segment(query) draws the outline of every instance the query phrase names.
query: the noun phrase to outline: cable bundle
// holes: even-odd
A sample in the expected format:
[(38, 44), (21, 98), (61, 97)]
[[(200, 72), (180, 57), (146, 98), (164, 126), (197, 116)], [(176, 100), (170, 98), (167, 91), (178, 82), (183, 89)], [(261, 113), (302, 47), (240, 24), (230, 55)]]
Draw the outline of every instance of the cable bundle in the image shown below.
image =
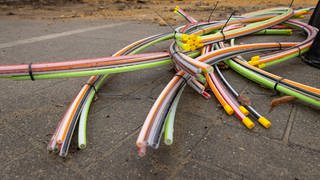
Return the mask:
[[(210, 99), (211, 95), (206, 91), (211, 91), (228, 115), (233, 115), (250, 130), (255, 127), (255, 120), (265, 128), (269, 128), (272, 122), (255, 110), (248, 97), (242, 96), (228, 81), (224, 76), (218, 64), (224, 63), (243, 76), (257, 83), (274, 90), (294, 97), (316, 107), (320, 107), (320, 89), (287, 79), (263, 70), (264, 67), (275, 65), (303, 54), (308, 51), (319, 29), (293, 19), (301, 17), (312, 12), (313, 8), (307, 8), (294, 11), (290, 8), (272, 8), (253, 12), (237, 16), (231, 15), (229, 19), (218, 21), (199, 22), (177, 6), (174, 12), (186, 19), (190, 23), (177, 28), (173, 32), (160, 34), (145, 38), (130, 44), (109, 57), (48, 63), (5, 65), (0, 65), (0, 78), (7, 78), (21, 80), (31, 79), (36, 80), (41, 79), (86, 76), (92, 75), (71, 103), (58, 124), (48, 145), (48, 150), (57, 153), (63, 157), (67, 156), (75, 128), (79, 123), (78, 138), (78, 147), (83, 150), (87, 145), (87, 124), (89, 109), (95, 95), (104, 83), (109, 74), (125, 72), (156, 67), (172, 63), (176, 73), (160, 94), (150, 110), (142, 127), (136, 143), (139, 156), (145, 156), (148, 146), (157, 150), (163, 136), (165, 145), (171, 145), (173, 141), (174, 124), (177, 107), (184, 89), (188, 85), (200, 95), (206, 99)], [(235, 44), (236, 39), (244, 36), (255, 35), (292, 35), (296, 31), (304, 31), (305, 39), (300, 42), (269, 42), (246, 44)], [(141, 53), (146, 49), (156, 44), (168, 40), (173, 40), (172, 44), (162, 52)], [(251, 59), (247, 60), (242, 55), (256, 53)]]

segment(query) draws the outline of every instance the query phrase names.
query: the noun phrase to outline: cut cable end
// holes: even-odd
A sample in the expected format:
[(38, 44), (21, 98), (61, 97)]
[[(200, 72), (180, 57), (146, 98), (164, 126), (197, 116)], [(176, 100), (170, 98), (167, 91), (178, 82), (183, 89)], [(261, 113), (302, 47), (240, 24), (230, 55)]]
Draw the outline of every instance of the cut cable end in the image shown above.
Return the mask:
[(169, 146), (172, 145), (173, 141), (174, 140), (169, 139), (165, 139), (164, 142), (165, 144)]
[(79, 150), (80, 148), (81, 150), (86, 148), (86, 145), (84, 144), (79, 144), (78, 148), (79, 146)]
[(146, 154), (146, 147), (141, 147), (139, 148), (138, 149), (138, 156), (140, 157), (144, 157)]
[(202, 95), (205, 99), (210, 99), (211, 97), (211, 95), (205, 91), (204, 92), (203, 90)]

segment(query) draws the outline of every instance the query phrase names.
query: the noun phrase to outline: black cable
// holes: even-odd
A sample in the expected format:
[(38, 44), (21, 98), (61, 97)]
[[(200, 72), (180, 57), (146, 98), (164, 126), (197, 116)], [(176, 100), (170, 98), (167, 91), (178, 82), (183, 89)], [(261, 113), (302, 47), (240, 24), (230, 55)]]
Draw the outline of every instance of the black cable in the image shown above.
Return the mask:
[(215, 5), (210, 14), (208, 18), (208, 21), (206, 22), (210, 22), (211, 18), (211, 17), (213, 13), (217, 7), (218, 3), (219, 5), (219, 0), (215, 3)]
[(223, 41), (227, 40), (225, 38), (225, 36), (223, 31), (224, 29), (227, 25), (233, 15), (234, 15), (235, 11), (233, 11), (225, 23), (220, 32), (223, 36)]

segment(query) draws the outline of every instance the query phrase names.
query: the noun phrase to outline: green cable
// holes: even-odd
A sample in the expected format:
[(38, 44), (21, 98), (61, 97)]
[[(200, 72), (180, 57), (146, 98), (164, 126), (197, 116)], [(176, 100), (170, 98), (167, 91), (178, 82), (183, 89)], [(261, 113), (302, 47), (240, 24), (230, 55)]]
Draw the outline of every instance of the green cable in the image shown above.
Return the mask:
[[(284, 17), (285, 17), (289, 14), (293, 15), (293, 10), (291, 9), (287, 9), (289, 10), (286, 10), (281, 14), (272, 18), (268, 19), (269, 20), (260, 21), (248, 24), (247, 26), (237, 29), (224, 32), (224, 36), (226, 36), (230, 34), (236, 34), (240, 32), (247, 31), (245, 30), (250, 30), (251, 32), (249, 33), (253, 33), (254, 31), (253, 29), (256, 27), (260, 27), (264, 25), (265, 24), (272, 22), (278, 21), (278, 20), (283, 18)], [(213, 37), (217, 36), (221, 36), (221, 32), (220, 31), (216, 33), (215, 34), (202, 36), (202, 38)]]
[(266, 30), (262, 30), (253, 34), (257, 35), (292, 35), (293, 31), (292, 33), (292, 29), (264, 29)]
[(175, 36), (173, 35), (175, 34), (171, 33), (166, 36), (160, 38), (156, 40), (146, 44), (138, 48), (130, 53), (128, 54), (136, 54), (153, 45), (161, 42), (164, 41), (171, 39)]
[(306, 49), (302, 49), (300, 53), (299, 52), (297, 53), (292, 54), (287, 56), (274, 61), (269, 62), (265, 63), (264, 62), (265, 67), (273, 65), (286, 61), (286, 60), (294, 58), (301, 55), (302, 54), (303, 54), (309, 50), (309, 48), (304, 48)]
[(185, 84), (179, 91), (171, 106), (169, 111), (166, 117), (165, 123), (164, 138), (164, 143), (167, 145), (171, 145), (173, 142), (173, 138), (174, 126), (175, 116), (178, 104), (183, 91), (185, 87)]
[[(95, 91), (91, 91), (86, 102), (85, 102), (83, 111), (82, 112), (80, 118), (79, 126), (78, 139), (78, 147), (81, 149), (87, 148), (86, 147), (87, 140), (86, 142), (87, 123), (89, 110), (92, 100), (96, 92)], [(156, 40), (146, 44), (138, 48), (129, 54), (136, 54), (153, 45), (157, 43), (159, 43), (163, 41), (168, 40), (174, 37), (173, 33), (171, 34), (167, 34), (169, 35), (160, 38)], [(100, 84), (96, 87), (97, 91), (100, 87), (100, 85), (104, 83), (104, 81), (108, 75), (107, 74), (102, 76), (102, 78), (98, 80), (97, 84)], [(197, 56), (199, 53), (195, 52), (195, 53), (190, 54), (191, 57)], [(80, 125), (81, 123), (81, 127)]]
[[(243, 76), (244, 76), (249, 79), (264, 86), (268, 88), (273, 89), (276, 83), (271, 81), (264, 77), (248, 70), (247, 69), (231, 60), (225, 60), (226, 64), (232, 68), (234, 70)], [(309, 103), (318, 107), (320, 107), (320, 101), (314, 99), (299, 93), (285, 87), (280, 84), (278, 84), (277, 87), (277, 91), (279, 91), (288, 95), (296, 97), (296, 98), (308, 103)]]
[[(149, 63), (145, 63), (129, 66), (119, 67), (107, 69), (91, 70), (87, 71), (73, 72), (68, 72), (52, 74), (39, 74), (33, 75), (35, 80), (44, 79), (60, 78), (75, 77), (87, 76), (98, 75), (107, 74), (120, 73), (138, 70), (143, 69), (152, 68), (164, 65), (170, 64), (172, 60), (168, 59), (165, 59), (167, 60), (163, 60)], [(21, 76), (10, 76), (8, 77), (17, 80), (26, 80), (30, 79), (30, 75), (25, 75)], [(5, 78), (9, 78), (4, 76), (3, 76)]]
[(81, 113), (79, 123), (78, 142), (78, 146), (81, 150), (82, 149), (86, 148), (87, 140), (86, 138), (88, 114), (89, 112), (90, 106), (94, 98), (96, 92), (101, 87), (108, 76), (107, 74), (101, 77), (95, 85), (94, 89), (92, 89), (89, 95), (86, 100)]
[[(91, 91), (84, 105), (83, 109), (81, 113), (79, 124), (78, 135), (78, 146), (81, 150), (82, 149), (86, 148), (87, 144), (86, 138), (87, 136), (87, 125), (89, 109), (93, 99), (96, 92), (95, 91)], [(109, 74), (105, 74), (101, 79), (99, 79), (95, 86), (96, 90), (99, 90), (100, 86), (101, 87), (108, 75)], [(199, 52), (194, 52), (189, 55), (190, 57), (194, 57), (199, 55)], [(141, 51), (146, 48), (142, 47), (144, 48), (140, 48)], [(154, 44), (149, 42), (149, 46), (151, 46), (150, 44)], [(134, 52), (137, 53), (139, 52)], [(140, 68), (143, 69), (145, 68)], [(130, 54), (132, 54), (131, 52)]]
[[(95, 95), (96, 91), (90, 91), (87, 99), (84, 105), (83, 109), (81, 113), (79, 125), (78, 134), (78, 146), (81, 150), (82, 149), (86, 148), (87, 144), (86, 138), (87, 136), (87, 127), (88, 115), (90, 107), (90, 106)], [(148, 44), (142, 46), (129, 54), (136, 54), (141, 51), (142, 51), (146, 48), (151, 46), (156, 43), (158, 43), (162, 41), (167, 40), (173, 37), (173, 35), (170, 36), (170, 34), (167, 36), (165, 36), (149, 43), (146, 43)], [(99, 89), (104, 82), (108, 75), (109, 74), (105, 74), (96, 83), (96, 90), (100, 90)]]
[[(268, 88), (273, 89), (276, 83), (264, 77), (253, 72), (238, 64), (231, 60), (225, 60), (226, 64), (232, 68), (234, 70), (243, 76), (244, 76), (249, 79), (263, 85)], [(297, 92), (292, 90), (285, 87), (280, 84), (277, 85), (277, 90), (288, 95), (294, 96), (295, 97), (303, 101), (314, 105), (318, 107), (320, 107), (320, 101), (318, 101), (314, 99)], [(266, 62), (266, 66), (268, 66), (276, 64), (280, 61), (282, 62), (291, 58), (295, 57), (299, 55), (299, 53), (295, 53), (295, 54), (290, 55), (280, 59), (275, 63), (270, 62), (267, 64)], [(235, 39), (231, 39), (231, 46), (234, 46), (235, 42)], [(305, 51), (300, 51), (303, 52)]]

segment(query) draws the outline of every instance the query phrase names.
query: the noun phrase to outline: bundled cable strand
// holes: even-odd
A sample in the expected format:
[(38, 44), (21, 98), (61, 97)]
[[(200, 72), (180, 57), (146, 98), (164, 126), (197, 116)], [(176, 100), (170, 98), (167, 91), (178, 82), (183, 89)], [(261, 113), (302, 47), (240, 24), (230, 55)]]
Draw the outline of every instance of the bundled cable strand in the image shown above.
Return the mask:
[[(90, 107), (96, 94), (103, 85), (110, 74), (121, 73), (162, 66), (172, 64), (176, 72), (157, 98), (150, 110), (142, 126), (136, 142), (139, 156), (144, 156), (149, 146), (157, 150), (163, 136), (165, 145), (171, 145), (174, 139), (175, 115), (184, 90), (187, 85), (207, 100), (212, 96), (207, 91), (211, 91), (224, 110), (229, 115), (233, 115), (248, 129), (254, 128), (255, 124), (251, 119), (255, 120), (265, 128), (270, 128), (271, 122), (257, 111), (253, 107), (249, 98), (245, 97), (236, 90), (224, 75), (221, 64), (229, 67), (244, 77), (273, 90), (292, 96), (299, 100), (307, 103), (316, 108), (320, 108), (320, 89), (273, 74), (262, 68), (278, 65), (295, 57), (299, 56), (308, 51), (318, 33), (318, 29), (297, 20), (311, 13), (314, 8), (307, 8), (294, 10), (290, 7), (279, 7), (260, 10), (237, 16), (232, 13), (228, 20), (210, 21), (213, 10), (207, 22), (199, 22), (178, 6), (173, 11), (185, 19), (188, 23), (175, 29), (171, 32), (153, 35), (142, 39), (130, 44), (109, 57), (56, 62), (0, 65), (0, 78), (5, 78), (17, 80), (32, 80), (86, 76), (91, 76), (84, 84), (67, 109), (57, 125), (48, 145), (47, 150), (59, 153), (62, 158), (67, 156), (76, 126), (79, 124), (78, 135), (78, 149), (85, 149), (87, 145), (87, 126)], [(297, 30), (305, 33), (305, 39), (298, 42), (264, 42), (235, 44), (236, 39), (246, 36), (293, 36)], [(151, 52), (145, 53), (144, 51), (157, 44), (169, 40), (173, 42), (161, 52)], [(243, 57), (247, 54), (253, 54), (249, 60)]]
[[(184, 64), (181, 68), (187, 72), (193, 69), (200, 68), (204, 70), (207, 69), (202, 67), (204, 66), (196, 61), (203, 61), (209, 64), (216, 64), (219, 62), (229, 58), (235, 57), (241, 54), (252, 52), (256, 52), (269, 50), (269, 51), (278, 49), (280, 45), (286, 48), (294, 47), (300, 44), (296, 43), (286, 43), (284, 42), (280, 44), (278, 43), (265, 43), (244, 45), (236, 48), (232, 48), (225, 51), (226, 47), (218, 53), (214, 52), (210, 55), (206, 54), (197, 58), (197, 59), (193, 61), (188, 58), (184, 58), (182, 54), (177, 52), (176, 54), (177, 50), (173, 48), (170, 49), (174, 59), (179, 61), (173, 61), (179, 64)], [(254, 125), (250, 119), (244, 115), (244, 112), (239, 109), (240, 106), (235, 99), (232, 98), (229, 93), (224, 93), (221, 96), (221, 92), (226, 91), (218, 80), (213, 72), (205, 73), (207, 81), (213, 91), (215, 95), (224, 107), (230, 107), (233, 113), (235, 110), (237, 116), (248, 128), (252, 128)], [(255, 111), (250, 105), (249, 108), (254, 115), (258, 120), (258, 122), (264, 126), (264, 127), (268, 128), (272, 125), (268, 120)], [(168, 132), (173, 133), (171, 120), (168, 126)], [(284, 18), (283, 20), (273, 24), (269, 27), (271, 27), (279, 23), (285, 22)], [(143, 155), (145, 154), (146, 148), (146, 144), (144, 144), (143, 149)], [(188, 74), (192, 75), (196, 74), (198, 73), (194, 71)], [(183, 48), (183, 46), (179, 42), (176, 44)], [(139, 149), (139, 141), (139, 137), (137, 143)], [(167, 142), (171, 143), (171, 138)], [(175, 45), (170, 46), (175, 48)], [(194, 67), (190, 66), (191, 63)], [(284, 33), (281, 30), (280, 33)], [(265, 34), (269, 34), (266, 31)], [(239, 36), (239, 37), (245, 35), (245, 34)], [(265, 23), (270, 23), (269, 21)], [(186, 61), (185, 63), (182, 62)], [(238, 94), (234, 93), (236, 95)]]

